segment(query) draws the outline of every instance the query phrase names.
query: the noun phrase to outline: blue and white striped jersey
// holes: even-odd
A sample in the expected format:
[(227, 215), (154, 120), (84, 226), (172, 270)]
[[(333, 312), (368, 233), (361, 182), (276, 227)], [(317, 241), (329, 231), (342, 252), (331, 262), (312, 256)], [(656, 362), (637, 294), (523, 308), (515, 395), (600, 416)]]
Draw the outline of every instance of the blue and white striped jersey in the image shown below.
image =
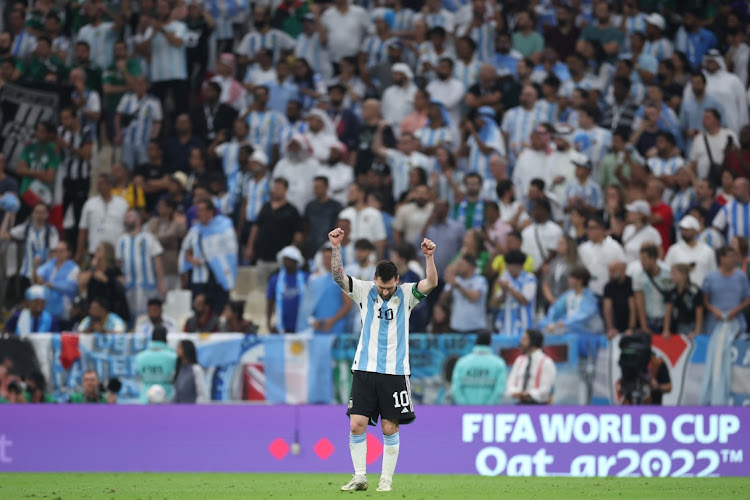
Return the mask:
[[(581, 152), (587, 155), (592, 162), (595, 170), (596, 170), (604, 157), (610, 150), (612, 143), (612, 131), (596, 126), (590, 129), (577, 129), (573, 135), (576, 148)], [(578, 146), (579, 139), (584, 135), (589, 141), (583, 140), (583, 147), (579, 149)]]
[(675, 192), (671, 200), (670, 205), (672, 209), (674, 217), (674, 226), (678, 227), (680, 220), (688, 213), (689, 209), (696, 201), (696, 195), (695, 190), (691, 187), (690, 187), (682, 191)]
[(97, 27), (87, 23), (78, 30), (77, 41), (84, 41), (88, 43), (90, 48), (90, 59), (104, 71), (112, 65), (114, 56), (113, 53), (114, 44), (118, 37), (118, 33), (113, 22), (102, 22)]
[(504, 301), (498, 312), (495, 323), (495, 328), (498, 333), (505, 335), (520, 335), (525, 331), (534, 327), (534, 318), (535, 302), (537, 291), (537, 281), (535, 275), (524, 271), (515, 279), (506, 269), (500, 279), (507, 280), (510, 284), (510, 288), (520, 293), (527, 299), (528, 303), (524, 306), (509, 293), (505, 294)]
[(513, 107), (504, 114), (501, 126), (501, 130), (508, 135), (508, 140), (510, 147), (509, 153), (513, 159), (519, 154), (523, 148), (523, 143), (529, 141), (531, 132), (537, 124), (544, 123), (544, 118), (543, 111), (535, 105), (531, 110), (527, 110), (521, 106)]
[[(157, 33), (152, 37), (149, 76), (151, 82), (157, 82), (173, 80), (187, 80), (187, 71), (186, 48), (184, 43), (178, 47), (173, 46), (162, 33)], [(186, 39), (187, 33), (187, 27), (185, 23), (175, 20), (164, 26), (164, 30), (182, 40)], [(146, 37), (150, 38), (153, 28), (149, 27), (146, 32)]]
[(565, 193), (565, 199), (563, 202), (564, 206), (567, 206), (570, 199), (574, 198), (578, 198), (584, 203), (598, 209), (603, 208), (603, 195), (602, 190), (599, 184), (588, 178), (584, 184), (580, 185), (577, 181), (575, 182), (568, 183)]
[(436, 147), (437, 146), (444, 143), (449, 143), (454, 144), (454, 137), (451, 128), (447, 127), (441, 127), (436, 129), (426, 126), (416, 131), (415, 136), (419, 141), (422, 148)]
[(264, 177), (259, 181), (250, 176), (245, 182), (242, 195), (246, 202), (245, 219), (248, 222), (256, 222), (259, 213), (263, 205), (270, 200), (270, 191), (268, 178)]
[(117, 113), (133, 116), (130, 122), (123, 130), (123, 143), (146, 146), (151, 138), (154, 122), (161, 122), (163, 118), (161, 105), (159, 100), (148, 94), (139, 100), (135, 92), (128, 92), (121, 99), (117, 109)]
[(733, 199), (721, 208), (714, 218), (713, 222), (713, 226), (721, 231), (725, 231), (726, 237), (726, 242), (729, 243), (734, 236), (750, 237), (750, 203), (741, 203), (735, 199)]
[(672, 42), (664, 37), (660, 39), (652, 42), (646, 40), (643, 52), (652, 56), (660, 61), (670, 58), (672, 56), (674, 49)]
[(246, 119), (249, 129), (248, 139), (253, 147), (262, 149), (266, 154), (268, 158), (272, 157), (273, 146), (279, 143), (281, 129), (287, 124), (287, 120), (283, 113), (273, 110), (266, 110), (262, 111), (252, 111), (247, 115)]
[(267, 32), (262, 34), (256, 31), (251, 32), (246, 34), (235, 51), (237, 54), (252, 58), (260, 48), (265, 48), (273, 51), (274, 63), (278, 61), (280, 56), (281, 51), (291, 51), (295, 49), (295, 41), (286, 33), (277, 29), (272, 28)]
[(538, 112), (541, 116), (543, 122), (547, 123), (554, 124), (558, 122), (559, 109), (559, 104), (557, 101), (551, 102), (545, 99), (541, 99), (536, 102), (536, 107), (538, 108)]
[(572, 78), (564, 82), (560, 87), (558, 92), (558, 96), (570, 98), (575, 89), (580, 89), (589, 90), (599, 87), (595, 77), (587, 73), (582, 80), (577, 82), (572, 79)]
[(670, 176), (675, 175), (678, 169), (684, 165), (684, 159), (679, 156), (673, 156), (669, 158), (662, 158), (657, 156), (648, 158), (647, 165), (653, 175), (658, 176)]
[(459, 59), (455, 60), (453, 76), (463, 84), (466, 89), (467, 89), (477, 83), (479, 77), (479, 73), (482, 63), (476, 57), (467, 64)]
[[(57, 246), (59, 239), (59, 234), (57, 230), (54, 226), (47, 224), (38, 230), (31, 226), (31, 221), (14, 227), (9, 232), (13, 239), (23, 243), (23, 259), (20, 274), (33, 282), (34, 276), (35, 268), (46, 262), (50, 257), (51, 250)], [(37, 264), (33, 263), (37, 258)]]
[(376, 35), (372, 35), (365, 38), (364, 42), (362, 43), (360, 51), (366, 55), (367, 60), (366, 64), (368, 68), (388, 60), (388, 48), (390, 44), (390, 38), (384, 40)]
[(430, 158), (419, 152), (415, 152), (408, 156), (396, 149), (389, 149), (385, 159), (386, 163), (391, 168), (392, 186), (392, 191), (394, 200), (398, 201), (402, 193), (408, 189), (409, 185), (409, 174), (412, 169), (418, 167), (422, 167), (429, 176), (431, 169)]
[(127, 234), (121, 236), (115, 248), (115, 256), (121, 263), (121, 267), (125, 280), (125, 290), (131, 290), (135, 288), (146, 290), (155, 290), (157, 286), (157, 277), (154, 262), (154, 258), (163, 254), (163, 247), (152, 233), (144, 231), (134, 236)]
[(232, 27), (233, 18), (241, 13), (247, 11), (248, 7), (248, 0), (206, 0), (206, 8), (208, 9), (215, 21), (214, 34), (217, 40), (226, 40), (234, 38)]
[(331, 78), (333, 74), (328, 48), (320, 43), (319, 33), (315, 32), (311, 37), (302, 32), (296, 40), (295, 53), (295, 57), (305, 59), (311, 66), (314, 72), (320, 74), (323, 78), (327, 80)]
[(505, 158), (506, 155), (504, 139), (500, 130), (496, 125), (490, 128), (489, 137), (482, 139), (485, 145), (494, 150), (488, 154), (482, 153), (473, 135), (468, 138), (467, 145), (469, 149), (468, 166), (469, 171), (477, 173), (485, 180), (494, 178), (490, 170), (490, 157), (495, 153)]
[(468, 33), (468, 36), (474, 40), (477, 46), (476, 57), (481, 62), (489, 63), (493, 62), (495, 55), (495, 46), (496, 24), (494, 21), (483, 23), (481, 26), (472, 28)]
[(441, 27), (445, 29), (448, 35), (453, 33), (455, 26), (455, 15), (446, 9), (440, 9), (440, 11), (436, 13), (417, 13), (414, 20), (423, 19), (428, 28)]
[(413, 25), (414, 21), (415, 11), (407, 8), (403, 8), (397, 11), (394, 11), (394, 23), (391, 29), (395, 32), (407, 32), (412, 30)]
[(418, 291), (416, 283), (406, 283), (398, 286), (394, 294), (386, 302), (381, 298), (373, 281), (362, 281), (351, 277), (351, 291), (346, 294), (359, 306), (362, 323), (362, 331), (351, 369), (393, 375), (410, 375), (409, 352), (409, 319), (412, 311), (425, 296)]

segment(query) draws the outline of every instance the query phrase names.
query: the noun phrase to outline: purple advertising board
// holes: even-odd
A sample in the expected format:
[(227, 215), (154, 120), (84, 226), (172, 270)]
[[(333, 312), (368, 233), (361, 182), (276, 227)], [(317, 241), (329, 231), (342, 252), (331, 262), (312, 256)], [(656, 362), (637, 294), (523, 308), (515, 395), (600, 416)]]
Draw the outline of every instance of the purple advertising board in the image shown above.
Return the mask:
[[(416, 423), (402, 429), (398, 471), (402, 473), (435, 474), (618, 476), (749, 476), (750, 468), (743, 460), (750, 457), (750, 408), (642, 407), (430, 407), (418, 407)], [(348, 447), (348, 423), (343, 406), (255, 406), (251, 405), (179, 406), (54, 406), (4, 405), (0, 407), (0, 472), (24, 471), (31, 472), (118, 472), (141, 471), (164, 472), (307, 472), (348, 473), (352, 469)], [(367, 440), (369, 469), (379, 473), (383, 439), (379, 428), (371, 428)]]

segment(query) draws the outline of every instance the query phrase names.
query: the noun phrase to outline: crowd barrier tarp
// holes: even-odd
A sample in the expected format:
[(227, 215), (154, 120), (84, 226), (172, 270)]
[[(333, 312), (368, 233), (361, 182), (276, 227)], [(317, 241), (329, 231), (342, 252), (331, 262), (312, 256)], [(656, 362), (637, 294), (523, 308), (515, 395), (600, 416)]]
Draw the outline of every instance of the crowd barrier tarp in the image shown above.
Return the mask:
[[(235, 334), (174, 334), (168, 335), (168, 342), (174, 347), (181, 339), (189, 339), (196, 343), (199, 361), (205, 369), (212, 399), (216, 401), (244, 400), (260, 402), (297, 404), (312, 403), (348, 403), (351, 378), (351, 364), (359, 337), (351, 335), (308, 335), (262, 336)], [(51, 383), (52, 393), (62, 401), (66, 401), (71, 392), (79, 389), (83, 369), (95, 368), (102, 380), (117, 376), (123, 383), (119, 402), (137, 402), (139, 386), (134, 367), (135, 355), (147, 347), (148, 339), (140, 335), (82, 335), (34, 334), (26, 337), (31, 341), (42, 371)], [(446, 334), (442, 335), (412, 334), (410, 340), (413, 400), (418, 404), (450, 404), (449, 383), (452, 368), (458, 358), (472, 350), (476, 336), (465, 334)], [(667, 363), (674, 388), (664, 399), (665, 406), (697, 404), (709, 336), (699, 336), (692, 340), (683, 335), (673, 335), (667, 340), (660, 336), (653, 338), (653, 351)], [(582, 337), (575, 334), (546, 336), (544, 350), (556, 362), (557, 374), (553, 401), (559, 406), (585, 403), (586, 382), (579, 352)], [(620, 376), (619, 359), (619, 336), (598, 351), (595, 369), (589, 374), (593, 379), (593, 403), (602, 405), (615, 404), (617, 400), (615, 385)], [(737, 406), (750, 404), (750, 340), (735, 340), (732, 352), (732, 397), (730, 403)], [(492, 347), (506, 362), (509, 369), (519, 353), (519, 337), (494, 335)]]
[[(693, 407), (474, 407), (416, 406), (416, 422), (402, 428), (398, 473), (542, 476), (749, 476), (750, 470), (744, 459), (750, 459), (750, 408), (734, 407), (701, 408)], [(0, 407), (0, 472), (270, 472), (350, 474), (352, 468), (348, 444), (348, 423), (345, 406), (168, 405), (136, 406), (77, 405), (61, 406), (4, 405)], [(383, 449), (380, 428), (368, 429), (368, 471), (379, 473)], [(332, 479), (331, 491), (335, 491), (343, 477)]]

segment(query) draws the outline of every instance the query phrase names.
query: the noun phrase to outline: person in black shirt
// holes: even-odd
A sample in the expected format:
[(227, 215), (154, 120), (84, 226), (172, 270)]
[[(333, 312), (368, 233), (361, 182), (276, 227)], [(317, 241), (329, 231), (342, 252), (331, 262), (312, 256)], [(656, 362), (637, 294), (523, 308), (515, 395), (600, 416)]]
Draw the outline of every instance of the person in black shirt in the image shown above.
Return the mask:
[(218, 100), (221, 94), (221, 86), (216, 82), (207, 82), (203, 84), (202, 97), (202, 104), (193, 108), (190, 114), (194, 129), (195, 134), (207, 143), (212, 142), (215, 138), (217, 133), (223, 130), (227, 132), (228, 137), (231, 137), (233, 124), (238, 114), (237, 110), (228, 104), (222, 103)]
[[(368, 171), (373, 170), (386, 176), (388, 172), (387, 166), (376, 159), (371, 147), (378, 125), (382, 119), (380, 103), (377, 99), (368, 99), (364, 101), (362, 108), (362, 120), (358, 133), (355, 166), (355, 175), (358, 183), (366, 183)], [(396, 140), (391, 127), (386, 125), (382, 131), (382, 143), (384, 147), (392, 149), (396, 147)]]
[(335, 224), (339, 214), (343, 208), (339, 202), (331, 199), (328, 194), (328, 189), (329, 185), (328, 178), (324, 176), (318, 176), (314, 178), (313, 191), (315, 198), (306, 205), (304, 215), (307, 252), (309, 256), (314, 255), (327, 240), (328, 232), (335, 228)]
[(690, 265), (683, 263), (677, 263), (672, 268), (672, 277), (675, 287), (668, 292), (665, 302), (665, 313), (663, 335), (667, 340), (671, 333), (686, 334), (692, 339), (702, 331), (704, 310), (703, 301), (703, 294), (700, 288), (690, 282)]
[(498, 78), (496, 69), (491, 64), (483, 64), (480, 69), (478, 82), (470, 87), (464, 99), (466, 106), (471, 109), (477, 109), (484, 106), (488, 106), (493, 108), (499, 117), (503, 109), (510, 109), (506, 106), (511, 102), (506, 103), (503, 99), (505, 95), (503, 91), (503, 86)]
[(184, 41), (186, 49), (187, 66), (190, 88), (191, 103), (195, 102), (200, 91), (201, 85), (205, 78), (209, 55), (209, 40), (215, 25), (215, 21), (207, 9), (204, 9), (201, 2), (188, 2), (187, 16), (185, 20), (188, 30)]
[(174, 129), (175, 135), (171, 136), (164, 141), (164, 162), (169, 165), (176, 171), (181, 171), (187, 174), (190, 173), (189, 161), (191, 150), (195, 148), (200, 149), (205, 149), (206, 145), (204, 141), (193, 133), (193, 125), (189, 115), (185, 113), (177, 116)]
[(152, 139), (149, 143), (146, 150), (148, 163), (139, 165), (135, 170), (134, 182), (138, 187), (142, 187), (146, 198), (146, 213), (152, 214), (161, 195), (166, 194), (169, 187), (169, 179), (174, 170), (171, 165), (167, 165), (164, 161), (163, 156), (163, 150), (158, 140)]
[(609, 264), (609, 272), (610, 280), (604, 287), (603, 313), (608, 337), (610, 339), (621, 333), (628, 334), (636, 327), (635, 303), (631, 277), (625, 275), (626, 263), (619, 261), (614, 261)]

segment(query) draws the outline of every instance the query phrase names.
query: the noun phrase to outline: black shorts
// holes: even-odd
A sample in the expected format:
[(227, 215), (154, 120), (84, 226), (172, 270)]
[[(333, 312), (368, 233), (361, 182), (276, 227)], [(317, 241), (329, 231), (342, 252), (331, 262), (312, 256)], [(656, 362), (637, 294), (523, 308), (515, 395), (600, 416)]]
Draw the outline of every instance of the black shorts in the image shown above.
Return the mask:
[(347, 415), (361, 415), (369, 418), (369, 425), (376, 425), (379, 416), (383, 419), (395, 421), (402, 425), (411, 424), (416, 418), (412, 402), (409, 377), (402, 375), (390, 375), (357, 370), (353, 372), (352, 386)]

